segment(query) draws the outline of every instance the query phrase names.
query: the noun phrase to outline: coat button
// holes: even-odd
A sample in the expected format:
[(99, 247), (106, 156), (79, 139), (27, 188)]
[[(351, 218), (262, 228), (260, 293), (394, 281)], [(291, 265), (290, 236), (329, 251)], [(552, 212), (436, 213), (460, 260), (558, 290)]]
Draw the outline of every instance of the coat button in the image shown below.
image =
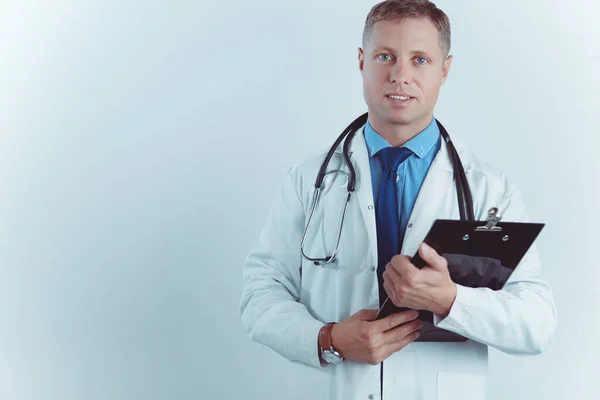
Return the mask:
[(374, 272), (376, 269), (375, 265), (374, 267), (373, 265), (371, 268), (371, 272), (372, 270)]
[(408, 228), (412, 228), (413, 224), (414, 223), (409, 223), (408, 226)]
[(368, 207), (368, 210), (373, 210), (373, 205), (368, 205), (367, 209)]
[(374, 398), (373, 394), (369, 394), (368, 398), (370, 399), (368, 400), (373, 400)]

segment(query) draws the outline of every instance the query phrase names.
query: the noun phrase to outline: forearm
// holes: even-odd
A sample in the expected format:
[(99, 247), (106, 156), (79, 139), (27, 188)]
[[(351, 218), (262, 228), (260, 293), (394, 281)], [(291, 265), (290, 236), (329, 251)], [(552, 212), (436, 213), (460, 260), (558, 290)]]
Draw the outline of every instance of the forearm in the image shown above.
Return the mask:
[(520, 282), (511, 288), (497, 291), (486, 288), (471, 288), (457, 285), (457, 296), (450, 312), (447, 317), (443, 319), (438, 315), (434, 315), (434, 322), (437, 326), (454, 332), (474, 340), (488, 345), (506, 353), (526, 355), (539, 354), (545, 349), (552, 339), (556, 324), (556, 317), (550, 288), (542, 282)]
[(304, 305), (298, 302), (283, 288), (276, 281), (271, 284), (245, 291), (241, 304), (241, 320), (249, 336), (252, 340), (267, 346), (289, 360), (301, 362), (313, 366), (320, 366), (318, 351), (318, 334), (320, 329), (324, 324), (313, 317)]

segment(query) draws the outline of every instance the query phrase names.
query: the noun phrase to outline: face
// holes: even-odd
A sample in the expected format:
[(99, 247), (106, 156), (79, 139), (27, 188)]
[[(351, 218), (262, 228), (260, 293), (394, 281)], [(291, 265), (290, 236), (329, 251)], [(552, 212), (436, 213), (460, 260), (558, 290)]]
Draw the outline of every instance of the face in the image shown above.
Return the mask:
[(375, 129), (400, 125), (417, 127), (422, 130), (430, 123), (440, 90), (447, 77), (452, 57), (444, 58), (440, 44), (438, 31), (433, 23), (427, 19), (407, 19), (388, 20), (374, 23), (370, 38), (363, 49), (359, 47), (359, 65), (363, 80), (363, 90), (369, 113), (369, 117)]

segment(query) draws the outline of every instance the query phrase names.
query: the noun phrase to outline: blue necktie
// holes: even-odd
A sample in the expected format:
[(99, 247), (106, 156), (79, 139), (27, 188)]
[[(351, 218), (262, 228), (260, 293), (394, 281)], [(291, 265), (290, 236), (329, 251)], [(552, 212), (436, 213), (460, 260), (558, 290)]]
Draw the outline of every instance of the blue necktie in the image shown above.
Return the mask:
[(408, 158), (412, 153), (410, 150), (402, 147), (388, 147), (381, 150), (378, 154), (383, 170), (383, 174), (377, 197), (376, 210), (377, 241), (378, 247), (378, 276), (380, 299), (381, 305), (387, 296), (383, 287), (383, 275), (386, 266), (393, 256), (400, 253), (403, 238), (403, 234), (400, 230), (399, 201), (397, 194), (397, 170), (400, 164)]

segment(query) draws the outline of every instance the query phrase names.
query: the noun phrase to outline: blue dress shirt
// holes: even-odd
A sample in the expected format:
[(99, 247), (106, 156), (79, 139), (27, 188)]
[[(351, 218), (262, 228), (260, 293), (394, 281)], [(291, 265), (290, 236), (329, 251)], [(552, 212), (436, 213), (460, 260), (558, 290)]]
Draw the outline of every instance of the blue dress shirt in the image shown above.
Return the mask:
[[(401, 146), (413, 151), (407, 160), (400, 164), (397, 171), (398, 214), (400, 219), (400, 227), (403, 237), (406, 230), (409, 218), (418, 194), (431, 165), (441, 145), (440, 133), (439, 128), (434, 118), (428, 127)], [(391, 145), (373, 129), (368, 120), (363, 131), (370, 159), (370, 163), (373, 191), (373, 197), (376, 204), (382, 173), (382, 167), (379, 158), (375, 156), (380, 150)]]

